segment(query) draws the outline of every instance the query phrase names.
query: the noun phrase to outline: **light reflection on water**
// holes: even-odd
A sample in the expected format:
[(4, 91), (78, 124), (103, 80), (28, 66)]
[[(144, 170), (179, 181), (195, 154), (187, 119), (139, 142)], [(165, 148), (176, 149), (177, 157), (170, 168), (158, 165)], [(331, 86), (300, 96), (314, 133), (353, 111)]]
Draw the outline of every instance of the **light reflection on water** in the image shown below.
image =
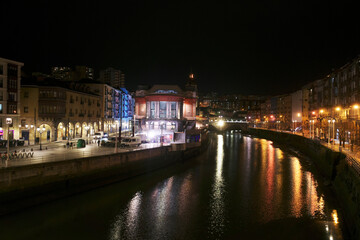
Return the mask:
[(117, 216), (116, 219), (112, 225), (110, 239), (113, 240), (119, 240), (123, 238), (120, 236), (126, 234), (128, 239), (135, 239), (138, 231), (139, 217), (139, 213), (141, 202), (141, 200), (142, 196), (140, 192), (137, 192), (130, 201), (125, 211)]
[(223, 175), (223, 171), (224, 149), (224, 142), (223, 135), (217, 135), (217, 144), (216, 167), (216, 172), (214, 182), (213, 181), (212, 193), (210, 197), (210, 219), (209, 234), (216, 238), (220, 238), (222, 236), (225, 225), (225, 219), (224, 212), (225, 208), (224, 203), (224, 197), (225, 192), (224, 187), (225, 185)]
[[(281, 233), (297, 236), (301, 239), (331, 239), (335, 240), (342, 239), (339, 226), (341, 222), (335, 207), (331, 204), (323, 188), (303, 163), (305, 160), (302, 156), (294, 155), (286, 149), (276, 147), (271, 141), (243, 136), (237, 132), (228, 134), (213, 136), (208, 151), (194, 160), (173, 167), (172, 171), (165, 169), (146, 175), (59, 201), (12, 217), (0, 218), (0, 234), (11, 239), (105, 239), (117, 240), (128, 239), (281, 239), (289, 239)], [(309, 228), (313, 237), (305, 237)], [(20, 225), (23, 231), (17, 231)], [(78, 230), (77, 238), (73, 234)]]

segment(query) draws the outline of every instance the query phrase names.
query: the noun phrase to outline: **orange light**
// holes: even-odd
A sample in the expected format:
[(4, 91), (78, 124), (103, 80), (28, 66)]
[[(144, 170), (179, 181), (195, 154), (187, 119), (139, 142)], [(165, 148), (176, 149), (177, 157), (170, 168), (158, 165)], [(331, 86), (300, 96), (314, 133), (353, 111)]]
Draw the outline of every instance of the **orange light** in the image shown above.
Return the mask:
[(311, 113), (314, 115), (317, 113), (314, 111)]
[(302, 115), (299, 113), (297, 113), (297, 116), (300, 117)]
[(358, 109), (360, 107), (357, 105), (352, 106), (355, 108), (353, 109)]
[(340, 111), (342, 109), (340, 107), (336, 107), (336, 111)]
[(325, 111), (321, 109), (320, 112), (321, 113), (323, 113)]

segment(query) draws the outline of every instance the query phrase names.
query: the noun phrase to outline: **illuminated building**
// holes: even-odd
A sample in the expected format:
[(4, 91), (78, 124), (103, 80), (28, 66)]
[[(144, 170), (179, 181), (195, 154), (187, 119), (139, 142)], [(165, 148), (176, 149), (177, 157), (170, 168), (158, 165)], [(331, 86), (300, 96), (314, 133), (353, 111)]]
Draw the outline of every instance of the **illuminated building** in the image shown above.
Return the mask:
[(155, 85), (150, 88), (141, 87), (136, 91), (135, 98), (135, 113), (136, 119), (139, 123), (139, 127), (141, 131), (147, 133), (147, 136), (153, 141), (160, 142), (160, 137), (164, 137), (165, 141), (177, 141), (175, 133), (182, 132), (195, 128), (196, 112), (196, 104), (197, 96), (196, 89), (191, 86), (192, 90), (187, 90), (183, 91), (178, 85)]
[[(24, 64), (16, 61), (0, 58), (0, 139), (7, 139), (6, 131), (8, 128), (9, 134), (9, 139), (19, 139), (19, 133), (18, 129), (20, 112), (20, 88), (21, 72), (21, 68)], [(12, 125), (6, 125), (6, 118), (12, 118)]]
[[(31, 144), (38, 142), (41, 136), (41, 142), (46, 142), (69, 139), (90, 136), (101, 129), (101, 108), (100, 103), (101, 99), (99, 95), (77, 91), (63, 87), (53, 86), (23, 85), (21, 88), (21, 112), (20, 137), (23, 137), (25, 141)], [(45, 131), (40, 135), (36, 130), (37, 127), (44, 127)]]

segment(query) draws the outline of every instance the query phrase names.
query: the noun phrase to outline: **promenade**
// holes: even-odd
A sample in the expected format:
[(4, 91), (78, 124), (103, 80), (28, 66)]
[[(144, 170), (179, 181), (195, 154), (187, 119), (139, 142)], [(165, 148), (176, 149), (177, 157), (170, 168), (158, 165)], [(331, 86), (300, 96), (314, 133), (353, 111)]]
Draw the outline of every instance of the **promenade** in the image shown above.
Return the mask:
[(303, 132), (305, 133), (297, 132), (285, 131), (273, 129), (269, 129), (263, 128), (262, 129), (280, 132), (284, 132), (290, 134), (295, 134), (318, 142), (322, 145), (336, 152), (341, 152), (346, 155), (345, 161), (346, 159), (346, 161), (357, 173), (360, 177), (360, 146), (354, 144), (352, 145), (347, 142), (346, 142), (341, 147), (338, 140), (336, 139), (332, 142), (329, 143), (325, 141), (315, 137), (316, 138), (310, 138), (310, 136), (309, 132)]
[[(33, 157), (21, 158), (13, 158), (7, 161), (7, 160), (2, 159), (0, 164), (0, 168), (5, 168), (10, 167), (27, 165), (31, 164), (35, 164), (58, 161), (68, 160), (82, 158), (87, 157), (100, 156), (123, 152), (134, 151), (158, 147), (160, 146), (160, 143), (148, 143), (142, 144), (138, 147), (121, 147), (123, 148), (118, 147), (117, 151), (112, 147), (105, 147), (99, 146), (95, 143), (87, 144), (85, 148), (77, 148), (75, 147), (71, 148), (66, 147), (66, 141), (62, 141), (56, 142), (42, 144), (42, 151), (39, 145), (22, 146), (14, 147), (10, 148), (10, 153), (15, 151), (18, 153), (24, 149), (29, 152), (33, 148)], [(6, 153), (6, 148), (2, 148), (0, 151), (2, 154)]]

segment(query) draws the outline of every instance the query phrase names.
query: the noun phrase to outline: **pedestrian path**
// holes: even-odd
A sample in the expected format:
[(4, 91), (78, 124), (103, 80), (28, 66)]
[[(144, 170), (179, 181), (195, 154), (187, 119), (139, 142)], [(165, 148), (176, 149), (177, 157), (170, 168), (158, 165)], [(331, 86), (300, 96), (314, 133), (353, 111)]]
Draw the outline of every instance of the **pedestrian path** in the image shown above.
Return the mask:
[[(84, 148), (75, 148), (77, 147), (69, 148), (66, 146), (66, 142), (60, 142), (54, 143), (44, 144), (41, 151), (39, 145), (31, 146), (26, 146), (11, 148), (11, 152), (17, 151), (18, 152), (24, 149), (28, 152), (32, 148), (34, 153), (33, 157), (23, 158), (15, 158), (8, 160), (1, 159), (0, 168), (14, 167), (19, 166), (42, 163), (67, 160), (76, 159), (87, 157), (107, 155), (111, 154), (138, 150), (152, 148), (160, 147), (160, 143), (149, 143), (140, 145), (139, 147), (133, 148), (128, 147), (124, 148), (117, 148), (101, 147), (94, 143), (93, 144), (89, 144)], [(7, 149), (1, 149), (0, 152), (5, 153)]]

